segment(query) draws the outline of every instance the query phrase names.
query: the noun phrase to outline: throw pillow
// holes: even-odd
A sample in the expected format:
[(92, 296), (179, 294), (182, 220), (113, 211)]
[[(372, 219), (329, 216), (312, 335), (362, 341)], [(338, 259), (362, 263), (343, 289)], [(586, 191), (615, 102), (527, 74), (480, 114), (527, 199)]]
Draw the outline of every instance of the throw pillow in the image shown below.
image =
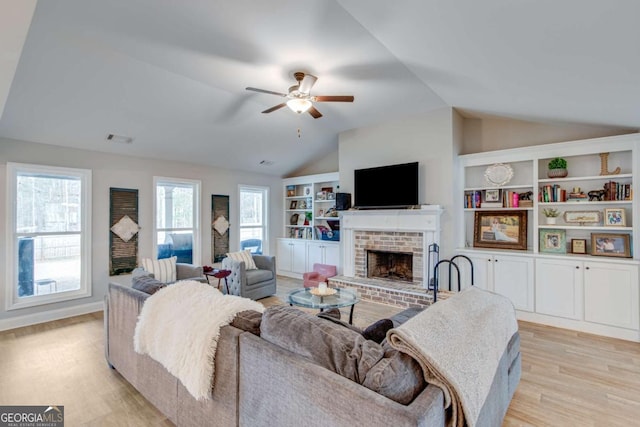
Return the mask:
[(362, 332), (362, 334), (366, 339), (374, 341), (377, 343), (381, 343), (386, 338), (386, 334), (388, 330), (394, 327), (392, 320), (388, 319), (382, 319), (365, 328)]
[(132, 282), (132, 288), (146, 293), (152, 295), (159, 290), (168, 285), (159, 281), (153, 277), (148, 275), (139, 276), (133, 277)]
[(245, 263), (245, 269), (247, 270), (258, 269), (254, 261), (250, 250), (246, 250), (244, 251), (227, 253), (228, 257), (236, 261)]
[(156, 279), (164, 283), (171, 283), (176, 281), (176, 263), (177, 257), (172, 257), (158, 260), (154, 260), (147, 258), (142, 259), (142, 265), (144, 269), (153, 274)]

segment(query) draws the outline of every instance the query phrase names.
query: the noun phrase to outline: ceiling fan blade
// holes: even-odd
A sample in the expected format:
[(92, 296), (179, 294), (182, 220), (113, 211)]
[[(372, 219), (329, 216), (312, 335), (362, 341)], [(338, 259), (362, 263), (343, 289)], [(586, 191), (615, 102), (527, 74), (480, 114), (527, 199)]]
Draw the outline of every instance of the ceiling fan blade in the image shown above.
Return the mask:
[(309, 94), (311, 89), (317, 80), (317, 77), (314, 76), (309, 74), (306, 74), (300, 83), (298, 91), (305, 94)]
[(319, 102), (353, 102), (354, 100), (354, 96), (315, 96), (313, 100)]
[(280, 104), (279, 104), (266, 110), (262, 111), (262, 113), (269, 113), (275, 111), (284, 107), (285, 105), (286, 107), (286, 103), (282, 103)]
[(315, 107), (311, 106), (308, 111), (311, 116), (315, 119), (322, 117), (322, 115)]
[(257, 92), (270, 94), (286, 97), (287, 95), (282, 93), (266, 90), (250, 87), (246, 87), (246, 90), (253, 91)]

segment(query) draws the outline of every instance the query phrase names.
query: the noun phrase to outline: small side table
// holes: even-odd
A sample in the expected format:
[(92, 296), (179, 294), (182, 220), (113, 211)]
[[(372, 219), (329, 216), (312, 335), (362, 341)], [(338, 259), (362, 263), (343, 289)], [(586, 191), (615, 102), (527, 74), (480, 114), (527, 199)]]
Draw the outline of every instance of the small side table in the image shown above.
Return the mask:
[(212, 270), (214, 271), (205, 272), (204, 274), (207, 279), (207, 281), (210, 285), (209, 278), (210, 276), (218, 279), (217, 288), (219, 291), (221, 282), (220, 284), (221, 279), (225, 279), (226, 294), (228, 295), (229, 294), (229, 290), (227, 278), (231, 273), (231, 270), (217, 269)]

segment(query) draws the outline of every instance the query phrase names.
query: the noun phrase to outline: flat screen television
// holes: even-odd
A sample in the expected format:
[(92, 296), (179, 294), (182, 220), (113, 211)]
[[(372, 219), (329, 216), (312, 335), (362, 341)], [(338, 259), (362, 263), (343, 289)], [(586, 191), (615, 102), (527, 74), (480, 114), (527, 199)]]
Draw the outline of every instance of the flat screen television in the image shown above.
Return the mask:
[(419, 192), (418, 162), (409, 163), (354, 170), (354, 207), (362, 209), (404, 208), (419, 204), (418, 199)]

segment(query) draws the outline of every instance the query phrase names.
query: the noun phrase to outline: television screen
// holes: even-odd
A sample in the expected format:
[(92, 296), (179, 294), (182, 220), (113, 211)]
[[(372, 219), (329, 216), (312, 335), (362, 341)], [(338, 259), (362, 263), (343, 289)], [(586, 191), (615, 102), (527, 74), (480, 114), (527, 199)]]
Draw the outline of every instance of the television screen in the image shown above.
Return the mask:
[(400, 208), (419, 204), (418, 199), (418, 162), (354, 170), (354, 207), (359, 208)]

